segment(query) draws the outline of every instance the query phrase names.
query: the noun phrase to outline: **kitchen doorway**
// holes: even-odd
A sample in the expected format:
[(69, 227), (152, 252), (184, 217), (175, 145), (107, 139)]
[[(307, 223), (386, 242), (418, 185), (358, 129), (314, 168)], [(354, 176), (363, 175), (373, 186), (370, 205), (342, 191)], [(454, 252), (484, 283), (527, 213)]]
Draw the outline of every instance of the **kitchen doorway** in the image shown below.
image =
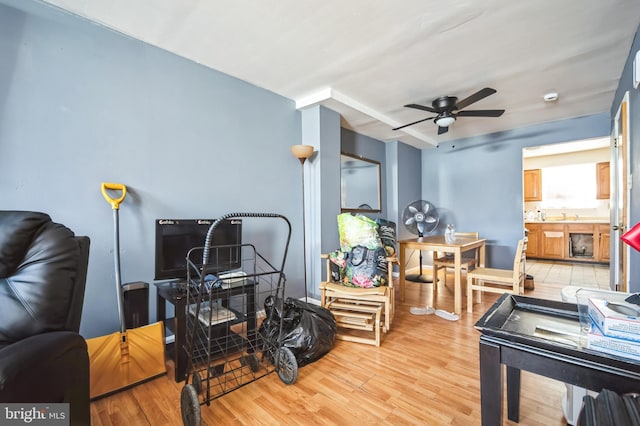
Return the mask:
[(527, 273), (534, 276), (535, 281), (567, 286), (572, 285), (603, 289), (609, 289), (611, 285), (610, 255), (612, 251), (610, 234), (611, 222), (610, 202), (612, 195), (613, 180), (609, 165), (612, 160), (611, 137), (603, 137), (557, 144), (523, 148), (523, 225), (529, 232), (529, 246), (527, 250)]

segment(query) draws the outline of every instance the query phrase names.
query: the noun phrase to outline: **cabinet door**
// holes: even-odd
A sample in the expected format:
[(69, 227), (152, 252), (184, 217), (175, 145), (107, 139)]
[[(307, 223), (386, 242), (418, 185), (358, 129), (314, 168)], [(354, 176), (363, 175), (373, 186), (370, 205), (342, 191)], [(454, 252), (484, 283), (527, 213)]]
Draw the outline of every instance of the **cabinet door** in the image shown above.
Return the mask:
[(597, 199), (610, 199), (610, 162), (602, 162), (596, 164), (597, 188)]
[(542, 201), (541, 186), (541, 169), (532, 169), (530, 170), (525, 170), (523, 175), (524, 185), (524, 201)]
[(526, 257), (539, 257), (540, 233), (540, 226), (536, 224), (524, 224), (528, 231), (528, 241), (526, 253)]
[(609, 225), (599, 225), (598, 250), (598, 261), (606, 262), (610, 262), (610, 229)]
[(564, 225), (545, 225), (541, 230), (541, 242), (540, 246), (541, 254), (540, 252), (541, 257), (563, 259), (565, 254), (565, 240)]

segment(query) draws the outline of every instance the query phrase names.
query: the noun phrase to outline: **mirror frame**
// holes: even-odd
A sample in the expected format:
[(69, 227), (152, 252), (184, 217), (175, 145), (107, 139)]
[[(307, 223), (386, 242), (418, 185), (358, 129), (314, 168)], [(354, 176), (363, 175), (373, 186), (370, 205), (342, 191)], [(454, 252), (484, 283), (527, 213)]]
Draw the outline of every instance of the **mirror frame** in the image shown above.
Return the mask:
[[(382, 211), (381, 206), (381, 164), (379, 161), (373, 160), (352, 154), (343, 152), (341, 152), (341, 163), (340, 170), (341, 174), (340, 179), (341, 186), (340, 197), (341, 212), (368, 213), (379, 213)], [(376, 205), (368, 209), (366, 208), (359, 208), (363, 205), (357, 207), (351, 206), (343, 206), (342, 190), (348, 183), (344, 177), (344, 172), (342, 167), (343, 157), (347, 157), (352, 160), (361, 161), (375, 165), (377, 169), (377, 196)]]

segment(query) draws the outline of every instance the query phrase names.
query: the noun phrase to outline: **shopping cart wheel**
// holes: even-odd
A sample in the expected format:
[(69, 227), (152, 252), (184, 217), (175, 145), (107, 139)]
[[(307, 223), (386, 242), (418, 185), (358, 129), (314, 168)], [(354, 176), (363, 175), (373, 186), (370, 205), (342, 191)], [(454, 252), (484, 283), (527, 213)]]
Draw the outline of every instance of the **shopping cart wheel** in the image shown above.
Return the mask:
[(289, 348), (285, 347), (281, 347), (278, 352), (277, 372), (279, 377), (283, 383), (287, 384), (291, 384), (295, 382), (297, 378), (298, 374), (298, 366), (297, 361), (294, 354)]
[(201, 426), (201, 417), (200, 406), (198, 398), (198, 392), (193, 384), (186, 384), (181, 391), (181, 411), (183, 423), (186, 426)]
[(202, 380), (198, 372), (194, 372), (192, 375), (192, 383), (198, 395), (202, 392)]

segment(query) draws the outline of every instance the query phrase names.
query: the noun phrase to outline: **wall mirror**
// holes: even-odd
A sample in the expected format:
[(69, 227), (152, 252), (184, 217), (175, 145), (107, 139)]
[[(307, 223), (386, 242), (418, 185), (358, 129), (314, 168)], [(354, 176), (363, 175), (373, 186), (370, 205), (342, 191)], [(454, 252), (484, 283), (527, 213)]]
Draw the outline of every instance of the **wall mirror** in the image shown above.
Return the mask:
[(348, 154), (341, 153), (341, 208), (342, 212), (381, 212), (381, 185), (380, 162)]

